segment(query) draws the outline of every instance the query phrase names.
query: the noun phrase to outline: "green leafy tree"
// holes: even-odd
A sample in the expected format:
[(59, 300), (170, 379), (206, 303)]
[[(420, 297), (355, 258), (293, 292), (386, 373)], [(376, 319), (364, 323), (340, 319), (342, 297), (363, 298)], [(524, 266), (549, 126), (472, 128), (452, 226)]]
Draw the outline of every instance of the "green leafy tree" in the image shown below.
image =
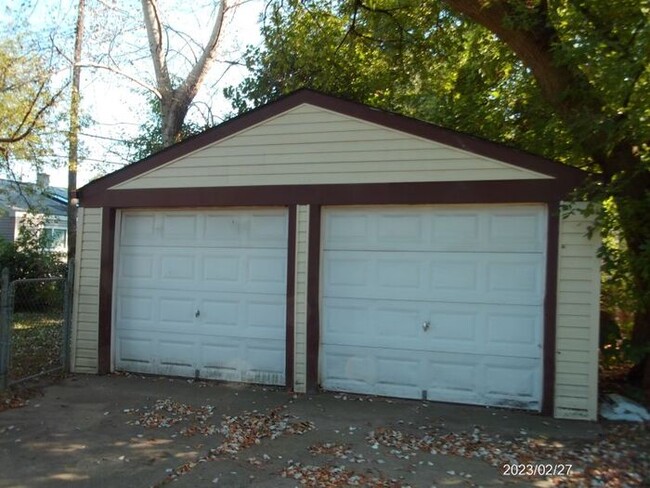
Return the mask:
[(301, 87), (312, 87), (529, 150), (588, 170), (593, 177), (578, 197), (591, 199), (606, 246), (603, 251), (607, 284), (625, 292), (621, 302), (627, 302), (635, 313), (631, 339), (645, 387), (650, 387), (650, 141), (650, 3), (646, 0), (554, 0), (442, 0), (423, 2), (412, 0), (288, 0), (271, 2), (262, 31), (265, 46), (248, 50), (247, 63), (252, 75), (225, 93), (239, 112)]
[(6, 170), (12, 160), (21, 159), (36, 161), (46, 152), (45, 135), (47, 124), (46, 117), (62, 92), (53, 92), (50, 87), (52, 74), (47, 61), (42, 56), (24, 49), (18, 40), (0, 40), (0, 153)]

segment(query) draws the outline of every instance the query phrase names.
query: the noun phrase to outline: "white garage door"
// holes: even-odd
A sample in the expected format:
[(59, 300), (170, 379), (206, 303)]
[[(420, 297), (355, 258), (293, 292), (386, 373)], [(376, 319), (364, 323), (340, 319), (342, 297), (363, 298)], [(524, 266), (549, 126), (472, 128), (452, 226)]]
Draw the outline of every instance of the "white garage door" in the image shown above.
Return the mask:
[(128, 371), (281, 385), (285, 384), (287, 217), (285, 209), (265, 210), (183, 211), (151, 211), (123, 212), (121, 219), (116, 281), (115, 320), (115, 369)]
[(531, 409), (540, 409), (542, 378), (542, 336), (545, 263), (546, 215), (544, 206), (467, 206), (328, 209), (324, 211), (323, 288), (320, 379), (323, 388), (341, 391), (488, 405), (500, 405)]

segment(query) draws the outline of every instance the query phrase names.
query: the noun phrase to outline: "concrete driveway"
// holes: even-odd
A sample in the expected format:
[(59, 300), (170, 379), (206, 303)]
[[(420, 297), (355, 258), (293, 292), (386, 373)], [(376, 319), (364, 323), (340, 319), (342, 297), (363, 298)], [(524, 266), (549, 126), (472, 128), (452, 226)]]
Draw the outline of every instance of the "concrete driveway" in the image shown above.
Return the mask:
[[(0, 412), (0, 487), (87, 486), (91, 487), (204, 486), (235, 487), (367, 486), (378, 487), (483, 486), (549, 486), (547, 471), (557, 465), (572, 464), (570, 476), (558, 476), (558, 481), (584, 480), (589, 467), (578, 456), (588, 451), (597, 464), (608, 462), (608, 456), (597, 452), (604, 435), (600, 424), (555, 420), (527, 413), (476, 407), (326, 393), (315, 395), (294, 395), (280, 389), (244, 385), (207, 383), (165, 378), (115, 375), (102, 377), (78, 375), (46, 388), (43, 395), (31, 399), (26, 407)], [(504, 476), (504, 464), (547, 465), (531, 477), (512, 472)]]

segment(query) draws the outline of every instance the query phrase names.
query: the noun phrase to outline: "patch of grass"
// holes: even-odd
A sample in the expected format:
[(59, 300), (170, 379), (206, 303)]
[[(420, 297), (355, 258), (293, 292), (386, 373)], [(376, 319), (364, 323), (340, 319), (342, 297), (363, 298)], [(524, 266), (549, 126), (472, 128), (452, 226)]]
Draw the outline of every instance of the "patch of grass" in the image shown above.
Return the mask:
[(61, 356), (63, 336), (63, 314), (59, 312), (47, 313), (23, 313), (14, 313), (9, 376), (10, 381), (18, 380), (53, 368), (61, 364)]

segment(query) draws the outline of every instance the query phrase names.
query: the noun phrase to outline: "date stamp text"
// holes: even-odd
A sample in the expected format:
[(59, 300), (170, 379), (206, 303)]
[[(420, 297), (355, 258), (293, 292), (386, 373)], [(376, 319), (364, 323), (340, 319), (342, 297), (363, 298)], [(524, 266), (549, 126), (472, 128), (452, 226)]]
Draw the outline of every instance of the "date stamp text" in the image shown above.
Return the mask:
[(573, 467), (571, 464), (504, 464), (502, 467), (502, 476), (538, 476), (542, 477), (553, 476), (569, 476)]

